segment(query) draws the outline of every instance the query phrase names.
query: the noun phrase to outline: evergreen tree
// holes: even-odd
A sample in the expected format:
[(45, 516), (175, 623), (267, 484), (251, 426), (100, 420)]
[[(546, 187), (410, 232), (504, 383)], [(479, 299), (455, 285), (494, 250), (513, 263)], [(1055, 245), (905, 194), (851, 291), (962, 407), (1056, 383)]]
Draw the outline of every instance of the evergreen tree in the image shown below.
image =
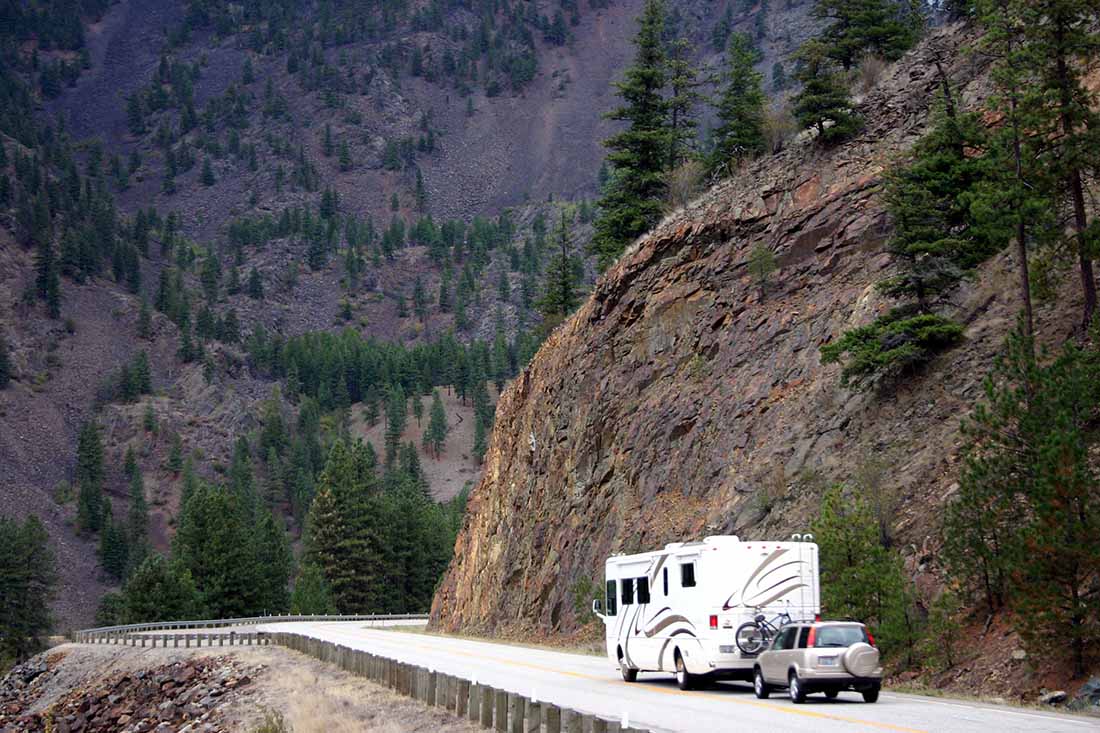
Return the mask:
[(325, 157), (331, 157), (335, 151), (335, 145), (331, 127), (331, 125), (326, 123), (323, 131), (322, 146), (322, 152)]
[(666, 189), (665, 174), (669, 148), (667, 118), (668, 104), (662, 94), (666, 81), (666, 60), (661, 36), (664, 28), (664, 6), (662, 0), (647, 0), (640, 23), (640, 30), (634, 41), (637, 48), (634, 64), (626, 70), (623, 81), (615, 84), (624, 105), (608, 114), (609, 119), (626, 123), (626, 129), (605, 141), (613, 172), (600, 201), (600, 212), (595, 224), (595, 233), (590, 246), (602, 269), (611, 264), (633, 240), (651, 228), (661, 217), (663, 200)]
[(750, 39), (742, 33), (731, 34), (727, 55), (727, 68), (724, 87), (717, 108), (719, 124), (714, 133), (714, 148), (710, 156), (709, 166), (712, 173), (728, 165), (763, 152), (765, 148), (763, 129), (765, 96), (762, 89), (762, 77), (754, 68), (754, 50)]
[(256, 268), (252, 267), (249, 274), (248, 285), (248, 294), (251, 299), (264, 300), (264, 291), (263, 282), (261, 276)]
[(564, 212), (562, 212), (560, 223), (556, 233), (558, 249), (547, 268), (543, 296), (538, 304), (540, 310), (546, 318), (561, 319), (568, 315), (577, 307), (579, 300), (577, 293), (576, 270), (573, 258), (570, 253), (570, 239)]
[(151, 313), (147, 302), (143, 297), (140, 308), (137, 325), (137, 332), (140, 339), (149, 340), (152, 335)]
[(432, 395), (432, 402), (429, 413), (429, 422), (425, 434), (426, 442), (430, 447), (432, 455), (437, 459), (441, 456), (449, 429), (447, 420), (439, 389), (434, 389)]
[(201, 181), (203, 185), (208, 187), (213, 186), (216, 180), (210, 159), (208, 157), (204, 159), (201, 175)]
[(386, 409), (385, 454), (386, 467), (391, 466), (396, 457), (402, 436), (407, 423), (407, 401), (405, 392), (399, 383), (390, 387), (387, 394)]
[(105, 572), (116, 580), (122, 580), (126, 574), (128, 559), (128, 544), (125, 528), (118, 523), (114, 521), (108, 501), (103, 521), (98, 551), (100, 562)]
[(691, 45), (687, 40), (680, 38), (668, 45), (667, 53), (667, 81), (669, 94), (667, 104), (669, 148), (668, 170), (675, 170), (691, 152), (695, 145), (697, 130), (696, 111), (702, 98), (699, 88), (705, 83), (699, 79), (697, 70), (691, 59)]
[(38, 651), (42, 639), (52, 626), (50, 605), (57, 579), (56, 563), (45, 528), (35, 515), (28, 516), (21, 524), (0, 514), (0, 547), (5, 548), (0, 554), (0, 658), (21, 662)]
[(867, 53), (889, 60), (897, 60), (914, 44), (918, 36), (917, 18), (908, 19), (901, 16), (901, 5), (893, 0), (817, 0), (812, 14), (819, 20), (828, 23), (820, 37), (825, 46), (826, 55), (841, 65), (845, 71), (849, 70)]
[(129, 506), (126, 532), (127, 548), (127, 561), (126, 566), (128, 573), (137, 568), (149, 554), (148, 506), (145, 497), (144, 481), (140, 468), (135, 468), (131, 478), (130, 487), (130, 502)]
[(78, 438), (76, 475), (75, 477), (78, 488), (78, 504), (77, 523), (81, 532), (95, 532), (101, 528), (104, 512), (103, 490), (105, 478), (105, 471), (103, 463), (103, 450), (98, 425), (90, 420), (82, 426)]
[(189, 571), (179, 563), (169, 560), (158, 554), (151, 554), (134, 571), (128, 580), (122, 595), (122, 614), (124, 623), (137, 623), (157, 621), (184, 620), (206, 617), (201, 595)]
[(329, 588), (321, 569), (314, 563), (304, 563), (300, 568), (290, 599), (290, 613), (296, 615), (313, 615), (332, 614), (336, 613), (336, 608), (333, 602)]
[(833, 69), (825, 48), (820, 41), (812, 40), (803, 45), (799, 52), (801, 65), (794, 78), (802, 84), (802, 88), (793, 98), (793, 115), (802, 129), (816, 129), (819, 139), (827, 145), (844, 140), (857, 132), (862, 126), (862, 119), (853, 111), (846, 84), (842, 76)]
[(0, 390), (5, 389), (11, 381), (13, 370), (10, 354), (10, 349), (6, 340), (0, 335)]
[(260, 595), (257, 603), (262, 612), (269, 614), (285, 613), (289, 606), (288, 583), (292, 568), (293, 558), (283, 521), (269, 509), (263, 509), (254, 534), (255, 550), (259, 569)]
[(412, 299), (413, 299), (414, 311), (418, 319), (423, 323), (425, 322), (428, 314), (428, 297), (423, 285), (422, 279), (418, 276), (415, 281)]

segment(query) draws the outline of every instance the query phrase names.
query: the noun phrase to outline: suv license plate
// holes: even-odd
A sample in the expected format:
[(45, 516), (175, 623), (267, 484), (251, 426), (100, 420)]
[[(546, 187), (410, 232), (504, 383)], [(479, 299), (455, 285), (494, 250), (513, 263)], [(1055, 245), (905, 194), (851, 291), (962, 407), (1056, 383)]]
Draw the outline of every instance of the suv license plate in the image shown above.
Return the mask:
[(818, 657), (818, 666), (837, 666), (837, 656), (830, 656), (828, 657)]

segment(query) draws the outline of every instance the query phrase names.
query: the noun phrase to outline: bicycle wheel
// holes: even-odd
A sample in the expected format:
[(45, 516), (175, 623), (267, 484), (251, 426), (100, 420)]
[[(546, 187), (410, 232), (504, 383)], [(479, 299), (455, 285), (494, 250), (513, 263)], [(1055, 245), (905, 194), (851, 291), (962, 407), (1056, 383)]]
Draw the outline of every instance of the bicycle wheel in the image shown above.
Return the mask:
[(755, 622), (746, 622), (737, 628), (735, 639), (736, 644), (743, 654), (750, 655), (754, 655), (760, 652), (765, 645), (767, 638), (763, 630)]

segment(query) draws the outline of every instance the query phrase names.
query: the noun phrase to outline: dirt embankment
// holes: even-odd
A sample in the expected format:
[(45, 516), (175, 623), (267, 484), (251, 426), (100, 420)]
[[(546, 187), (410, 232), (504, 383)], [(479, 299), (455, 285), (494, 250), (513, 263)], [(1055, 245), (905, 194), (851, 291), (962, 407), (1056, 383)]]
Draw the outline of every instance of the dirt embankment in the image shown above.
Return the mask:
[(151, 649), (67, 644), (53, 649), (16, 668), (0, 681), (0, 733), (23, 731), (157, 733), (219, 733), (257, 730), (263, 722), (280, 719), (286, 724), (280, 731), (299, 733), (351, 733), (355, 731), (471, 733), (479, 728), (435, 708), (430, 708), (312, 658), (278, 647), (249, 648), (211, 654), (209, 650)]

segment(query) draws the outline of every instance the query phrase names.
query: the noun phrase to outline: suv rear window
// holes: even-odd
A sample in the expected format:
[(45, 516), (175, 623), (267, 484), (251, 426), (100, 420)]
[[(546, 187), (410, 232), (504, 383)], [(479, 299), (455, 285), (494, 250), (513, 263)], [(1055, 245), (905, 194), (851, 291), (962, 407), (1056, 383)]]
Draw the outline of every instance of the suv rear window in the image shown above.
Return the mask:
[(815, 647), (847, 647), (860, 642), (868, 642), (866, 630), (863, 626), (822, 626), (817, 628), (815, 636)]

